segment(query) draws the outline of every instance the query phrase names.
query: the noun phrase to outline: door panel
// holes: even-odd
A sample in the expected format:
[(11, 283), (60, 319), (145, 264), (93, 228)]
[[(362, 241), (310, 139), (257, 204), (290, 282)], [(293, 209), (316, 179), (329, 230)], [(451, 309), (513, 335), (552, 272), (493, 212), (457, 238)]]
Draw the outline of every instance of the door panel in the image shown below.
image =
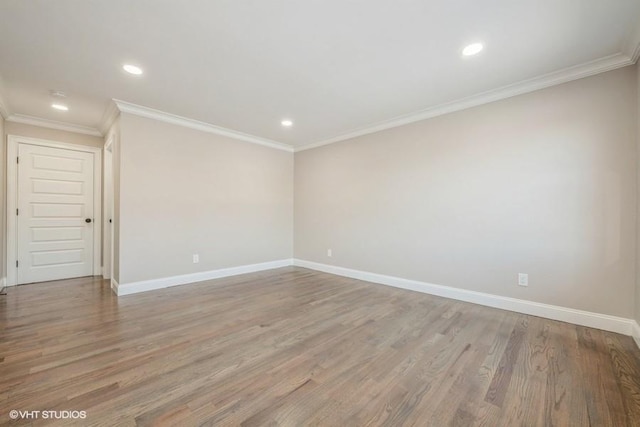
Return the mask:
[(32, 266), (35, 267), (56, 265), (81, 263), (83, 261), (82, 256), (82, 249), (71, 249), (69, 250), (44, 251), (32, 252)]
[(82, 218), (89, 214), (88, 213), (83, 204), (59, 203), (31, 203), (31, 217), (44, 220), (48, 219), (54, 221), (61, 218)]
[(81, 195), (84, 193), (83, 182), (54, 180), (32, 179), (32, 186), (33, 184), (32, 192), (38, 194), (54, 194)]
[(63, 171), (72, 172), (82, 172), (83, 168), (83, 162), (80, 160), (67, 157), (53, 156), (33, 154), (33, 162), (34, 168), (41, 170)]
[(83, 239), (83, 228), (79, 227), (40, 227), (36, 228), (32, 228), (32, 241), (37, 242), (79, 240)]
[[(17, 227), (18, 231), (17, 250), (19, 266), (17, 280), (19, 284), (93, 275), (93, 177), (94, 154), (84, 152), (25, 144), (21, 143), (18, 147), (18, 206)], [(92, 219), (90, 223), (84, 222), (87, 218)]]

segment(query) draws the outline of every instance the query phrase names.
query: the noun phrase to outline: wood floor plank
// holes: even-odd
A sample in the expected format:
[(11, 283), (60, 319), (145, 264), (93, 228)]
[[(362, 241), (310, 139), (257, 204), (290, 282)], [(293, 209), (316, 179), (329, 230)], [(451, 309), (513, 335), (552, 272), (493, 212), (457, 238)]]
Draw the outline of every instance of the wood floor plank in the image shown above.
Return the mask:
[(615, 376), (609, 350), (604, 338), (607, 334), (601, 331), (583, 327), (577, 327), (579, 348), (582, 359), (581, 367), (584, 380), (584, 391), (590, 425), (597, 426), (621, 426), (628, 425), (622, 392), (618, 385), (618, 381)]
[[(294, 267), (273, 270), (122, 297), (113, 295), (107, 282), (92, 277), (9, 288), (0, 305), (0, 425), (163, 426), (266, 426), (406, 426), (516, 426), (640, 426), (640, 351), (629, 337), (597, 330), (441, 298)], [(80, 420), (9, 419), (8, 410), (83, 410), (88, 418)]]

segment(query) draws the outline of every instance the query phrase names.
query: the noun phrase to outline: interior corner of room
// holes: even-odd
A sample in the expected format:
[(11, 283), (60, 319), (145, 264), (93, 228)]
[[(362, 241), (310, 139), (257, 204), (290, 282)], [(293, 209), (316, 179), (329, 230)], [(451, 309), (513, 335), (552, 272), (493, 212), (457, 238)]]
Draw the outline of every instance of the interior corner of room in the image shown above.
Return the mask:
[[(402, 298), (389, 289), (447, 298), (454, 304), (472, 304), (619, 334), (638, 348), (625, 347), (634, 358), (640, 346), (640, 38), (640, 21), (628, 31), (590, 51), (549, 53), (546, 64), (489, 68), (487, 56), (474, 65), (470, 56), (493, 47), (489, 31), (486, 45), (461, 43), (450, 59), (440, 47), (428, 51), (443, 56), (443, 64), (401, 72), (394, 64), (415, 57), (415, 48), (383, 64), (375, 58), (377, 50), (338, 21), (343, 37), (363, 43), (358, 49), (339, 44), (334, 34), (324, 45), (298, 27), (315, 50), (297, 62), (272, 45), (288, 28), (272, 29), (261, 39), (235, 39), (245, 75), (219, 64), (236, 57), (216, 44), (222, 58), (202, 59), (202, 65), (222, 67), (217, 78), (203, 71), (191, 81), (185, 73), (174, 87), (164, 70), (143, 65), (154, 55), (139, 51), (140, 61), (118, 62), (116, 78), (103, 69), (105, 90), (91, 89), (55, 74), (46, 87), (34, 77), (20, 79), (21, 66), (0, 66), (0, 134), (2, 138), (0, 185), (0, 291), (4, 299), (24, 286), (63, 286), (57, 281), (95, 276), (83, 286), (106, 288), (113, 307), (145, 307), (175, 298), (177, 311), (189, 312), (181, 291), (197, 302), (202, 288), (220, 286), (223, 302), (234, 298), (232, 287), (250, 288), (241, 276), (251, 273), (251, 289), (265, 299), (264, 313), (278, 301), (294, 301), (305, 308), (317, 304), (280, 285), (279, 270), (286, 281), (312, 271), (305, 293), (316, 283), (347, 284), (360, 296), (372, 288), (371, 305), (383, 298)], [(174, 98), (175, 110), (154, 91), (161, 87), (190, 95)], [(264, 87), (250, 80), (250, 61), (261, 61)], [(63, 116), (76, 97), (80, 112), (72, 121)], [(447, 79), (460, 78), (459, 86), (436, 87), (435, 78)], [(341, 117), (331, 107), (344, 101), (340, 114), (361, 107), (362, 113)], [(0, 40), (0, 55), (24, 58)], [(337, 66), (328, 57), (348, 67), (340, 78), (330, 74)], [(268, 321), (247, 327), (249, 334), (272, 325)], [(213, 87), (199, 88), (214, 77), (228, 83)], [(565, 334), (578, 341), (587, 339), (577, 329)], [(262, 43), (273, 48), (268, 58), (255, 46)], [(418, 73), (432, 71), (434, 81), (423, 82)], [(231, 34), (227, 23), (220, 23), (219, 37)], [(323, 383), (306, 377), (301, 389)], [(381, 50), (395, 41), (375, 38)], [(510, 345), (522, 337), (502, 333)], [(84, 64), (87, 74), (104, 62)], [(0, 16), (0, 37), (9, 24)], [(581, 18), (599, 22), (592, 10)], [(239, 323), (250, 315), (238, 308)], [(354, 305), (354, 317), (367, 315)], [(280, 289), (274, 294), (265, 294), (268, 286)], [(294, 112), (299, 105), (307, 122)], [(540, 326), (564, 337), (555, 327)], [(316, 371), (328, 376), (321, 362)], [(392, 87), (404, 95), (394, 99)], [(398, 28), (398, 37), (411, 35)], [(320, 71), (328, 80), (316, 81)]]
[[(184, 122), (119, 111), (102, 137), (4, 120), (5, 142), (62, 143), (96, 151), (104, 180), (96, 192), (96, 212), (104, 212), (104, 223), (96, 224), (97, 272), (112, 280), (114, 291), (121, 295), (286, 265), (300, 265), (304, 267), (601, 328), (632, 335), (639, 314), (636, 279), (637, 189), (638, 66), (628, 66), (491, 103), (297, 152), (243, 141)], [(8, 285), (16, 284), (13, 264), (17, 254), (5, 250), (4, 277)], [(8, 176), (7, 207), (15, 209), (14, 177)], [(6, 239), (15, 243), (14, 215), (8, 216)], [(528, 274), (529, 286), (518, 286), (518, 273)], [(15, 174), (16, 165), (7, 158), (8, 173)]]

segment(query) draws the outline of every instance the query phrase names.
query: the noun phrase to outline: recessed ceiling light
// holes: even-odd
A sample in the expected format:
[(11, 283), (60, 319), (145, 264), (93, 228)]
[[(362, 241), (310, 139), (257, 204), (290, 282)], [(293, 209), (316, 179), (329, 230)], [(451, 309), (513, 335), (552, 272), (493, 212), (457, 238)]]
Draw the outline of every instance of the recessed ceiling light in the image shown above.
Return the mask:
[(482, 51), (484, 47), (481, 43), (474, 43), (467, 46), (462, 50), (462, 54), (465, 56), (472, 56), (477, 54)]
[(65, 105), (61, 104), (57, 104), (55, 103), (51, 105), (51, 107), (57, 110), (63, 111), (67, 111), (70, 109)]
[(125, 64), (124, 66), (123, 64), (123, 69), (127, 72), (134, 75), (139, 75), (143, 74), (143, 70), (139, 67), (134, 65), (129, 64)]
[(290, 120), (286, 119), (281, 121), (282, 126), (287, 127), (291, 127), (293, 124), (294, 123)]

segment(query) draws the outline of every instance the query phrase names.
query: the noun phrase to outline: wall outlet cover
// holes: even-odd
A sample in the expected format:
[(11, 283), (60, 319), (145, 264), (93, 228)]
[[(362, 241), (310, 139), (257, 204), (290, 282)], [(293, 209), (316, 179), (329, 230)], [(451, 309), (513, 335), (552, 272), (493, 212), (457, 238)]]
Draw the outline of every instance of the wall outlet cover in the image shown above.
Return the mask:
[(519, 273), (518, 276), (518, 285), (521, 286), (528, 286), (528, 274), (523, 273)]

